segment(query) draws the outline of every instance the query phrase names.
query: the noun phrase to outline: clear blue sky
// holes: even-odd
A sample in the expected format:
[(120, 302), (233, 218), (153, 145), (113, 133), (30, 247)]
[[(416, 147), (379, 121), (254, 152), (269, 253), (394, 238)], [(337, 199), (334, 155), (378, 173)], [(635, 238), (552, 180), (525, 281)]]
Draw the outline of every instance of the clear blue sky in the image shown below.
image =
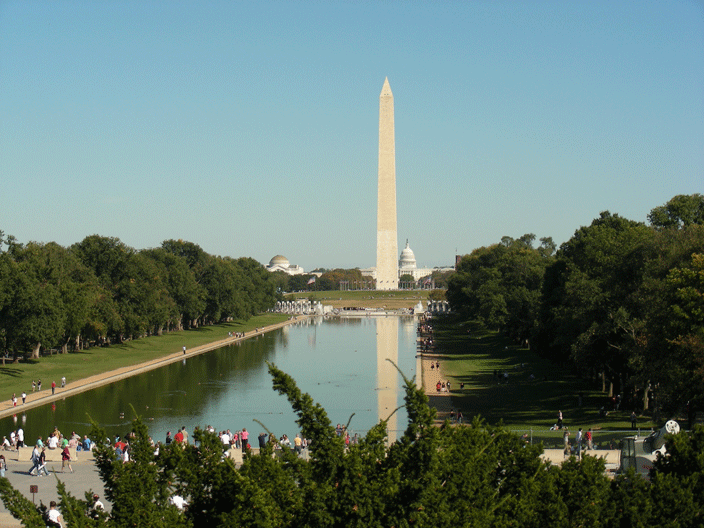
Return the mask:
[(54, 241), (66, 247), (92, 234), (116, 237), (136, 249), (155, 247), (170, 238), (194, 241), (210, 254), (252, 257), (265, 264), (277, 253), (304, 267), (366, 267), (375, 265), (378, 116), (379, 93), (387, 75), (395, 98), (399, 252), (408, 238), (420, 266), (452, 265), (455, 254), (528, 233), (562, 242), (605, 210), (639, 221), (676, 194), (704, 193), (704, 5), (703, 1), (611, 2), (576, 1), (314, 2), (79, 1), (0, 0), (0, 229), (22, 241)]

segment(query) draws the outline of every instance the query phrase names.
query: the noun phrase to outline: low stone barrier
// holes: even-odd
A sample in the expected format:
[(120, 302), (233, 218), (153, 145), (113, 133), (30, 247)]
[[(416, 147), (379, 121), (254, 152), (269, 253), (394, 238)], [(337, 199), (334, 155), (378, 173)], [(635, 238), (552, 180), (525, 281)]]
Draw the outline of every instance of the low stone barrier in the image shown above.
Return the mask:
[[(58, 448), (54, 449), (46, 448), (45, 453), (47, 463), (48, 462), (59, 462), (62, 460), (61, 456), (62, 450)], [(18, 456), (17, 461), (30, 461), (33, 448), (28, 446), (19, 449), (17, 454)], [(69, 448), (69, 452), (71, 457), (71, 462), (76, 461), (81, 459), (81, 451), (77, 452), (76, 448)], [(85, 458), (88, 454), (88, 452), (83, 452)]]

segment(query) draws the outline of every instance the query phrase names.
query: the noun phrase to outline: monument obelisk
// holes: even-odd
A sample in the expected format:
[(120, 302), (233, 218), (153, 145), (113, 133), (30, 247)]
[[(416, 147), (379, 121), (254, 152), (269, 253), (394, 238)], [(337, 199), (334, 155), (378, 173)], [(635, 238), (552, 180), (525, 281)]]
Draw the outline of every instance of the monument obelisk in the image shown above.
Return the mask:
[(394, 100), (387, 77), (384, 82), (380, 96), (379, 131), (378, 191), (377, 238), (376, 289), (381, 290), (398, 290), (398, 265), (396, 195), (394, 118)]

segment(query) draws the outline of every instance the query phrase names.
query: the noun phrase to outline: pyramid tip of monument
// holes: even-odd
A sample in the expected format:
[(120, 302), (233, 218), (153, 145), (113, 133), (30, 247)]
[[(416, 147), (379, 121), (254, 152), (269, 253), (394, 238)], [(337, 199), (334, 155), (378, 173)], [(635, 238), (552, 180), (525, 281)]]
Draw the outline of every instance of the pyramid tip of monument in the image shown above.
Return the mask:
[(391, 94), (390, 83), (389, 85), (388, 77), (385, 77), (385, 80), (382, 89), (382, 95), (389, 94)]

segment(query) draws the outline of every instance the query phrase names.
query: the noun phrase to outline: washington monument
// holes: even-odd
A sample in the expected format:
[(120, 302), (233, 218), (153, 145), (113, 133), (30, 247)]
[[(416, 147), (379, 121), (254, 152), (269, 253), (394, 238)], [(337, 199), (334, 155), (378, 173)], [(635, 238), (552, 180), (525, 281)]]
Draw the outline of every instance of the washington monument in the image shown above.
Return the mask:
[(396, 195), (394, 119), (394, 106), (393, 97), (387, 77), (384, 82), (380, 96), (379, 133), (378, 191), (377, 238), (376, 290), (398, 290), (398, 265)]

